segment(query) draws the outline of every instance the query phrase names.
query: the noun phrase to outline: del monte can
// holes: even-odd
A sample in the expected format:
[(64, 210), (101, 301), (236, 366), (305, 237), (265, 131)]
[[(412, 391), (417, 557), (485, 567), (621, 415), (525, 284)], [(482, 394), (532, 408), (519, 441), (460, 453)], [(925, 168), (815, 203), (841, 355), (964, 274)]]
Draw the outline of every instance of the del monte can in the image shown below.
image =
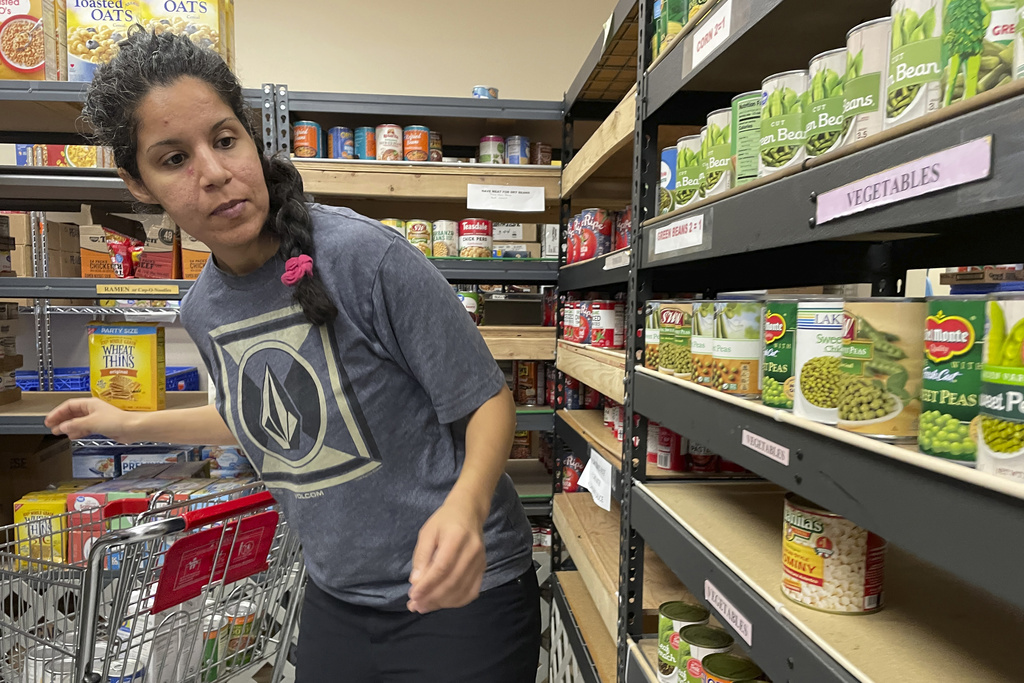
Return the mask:
[(794, 401), (794, 358), (796, 323), (798, 302), (795, 298), (771, 298), (766, 301), (764, 324), (763, 372), (762, 403), (769, 407), (793, 410)]
[(1016, 295), (994, 295), (987, 304), (989, 331), (985, 344), (981, 391), (979, 397), (981, 420), (981, 437), (978, 442), (977, 469), (1005, 478), (1024, 482), (1024, 297)]

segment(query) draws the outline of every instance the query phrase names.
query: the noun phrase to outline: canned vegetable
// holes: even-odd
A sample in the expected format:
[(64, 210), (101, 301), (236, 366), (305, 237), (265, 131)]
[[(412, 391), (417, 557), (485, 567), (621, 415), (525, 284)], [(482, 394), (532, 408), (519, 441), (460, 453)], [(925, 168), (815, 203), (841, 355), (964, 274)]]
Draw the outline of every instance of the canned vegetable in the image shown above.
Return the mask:
[(321, 127), (317, 123), (310, 121), (298, 121), (292, 127), (292, 149), (297, 158), (323, 158)]
[(429, 131), (429, 161), (434, 162), (443, 162), (443, 148), (442, 137), (440, 133), (435, 131)]
[(469, 218), (459, 222), (459, 256), (465, 258), (490, 258), (492, 254), (492, 235), (493, 225), (491, 221), (485, 219)]
[(405, 221), (398, 219), (391, 218), (381, 219), (381, 223), (386, 226), (390, 227), (396, 231), (404, 237), (406, 236), (406, 230)]
[(885, 90), (882, 73), (888, 74), (889, 43), (892, 20), (887, 17), (863, 23), (851, 29), (847, 35), (847, 65), (843, 88), (844, 134), (843, 145), (851, 144), (882, 131), (884, 123), (882, 105)]
[(839, 416), (838, 403), (842, 375), (840, 369), (843, 344), (844, 306), (842, 299), (816, 299), (798, 303), (795, 362), (795, 391), (794, 414), (825, 424), (836, 424)]
[(691, 380), (701, 385), (710, 387), (712, 383), (714, 361), (713, 356), (716, 322), (715, 302), (711, 301), (693, 302), (692, 315), (691, 360), (692, 375)]
[(724, 629), (703, 625), (695, 625), (684, 628), (680, 632), (679, 662), (678, 666), (679, 672), (678, 679), (679, 683), (703, 683), (704, 679), (702, 660), (710, 654), (730, 652), (734, 644), (734, 640)]
[(808, 72), (804, 70), (794, 70), (773, 75), (762, 82), (762, 104), (760, 124), (760, 151), (759, 176), (763, 177), (782, 169), (800, 165), (804, 158), (805, 131), (803, 117), (803, 107), (808, 89)]
[(659, 205), (659, 212), (663, 214), (672, 211), (675, 207), (674, 193), (676, 189), (676, 178), (678, 153), (676, 147), (662, 149), (661, 155)]
[(984, 361), (981, 390), (979, 396), (981, 427), (978, 443), (977, 466), (979, 470), (1017, 481), (1024, 480), (1024, 401), (1024, 350), (1024, 299), (1017, 295), (992, 295), (987, 305), (989, 332), (984, 347)]
[(713, 343), (713, 359), (712, 386), (726, 393), (745, 398), (756, 398), (761, 396), (762, 362), (762, 330), (764, 314), (764, 302), (751, 300), (720, 300), (715, 303), (716, 311), (716, 332)]
[(678, 139), (676, 147), (677, 168), (676, 177), (676, 187), (674, 195), (674, 206), (679, 207), (684, 207), (701, 199), (702, 152), (700, 135), (692, 135)]
[(690, 379), (692, 374), (692, 349), (693, 303), (688, 301), (661, 301), (658, 307), (658, 325), (660, 337), (658, 351), (658, 371), (682, 379)]
[(458, 222), (447, 220), (439, 220), (434, 222), (433, 226), (432, 241), (432, 255), (435, 257), (453, 257), (458, 255)]
[(376, 159), (383, 161), (401, 161), (403, 158), (403, 139), (404, 133), (402, 127), (395, 124), (383, 124), (377, 126), (375, 135), (376, 151)]
[(677, 667), (680, 650), (680, 630), (689, 626), (707, 624), (710, 615), (707, 609), (698, 605), (691, 604), (680, 601), (665, 602), (659, 607), (658, 654), (658, 678), (661, 683), (677, 683)]
[(758, 178), (760, 142), (761, 91), (757, 90), (740, 94), (733, 98), (731, 104), (731, 114), (732, 140), (731, 149), (735, 178), (734, 185), (739, 186)]
[(479, 150), (478, 159), (480, 164), (503, 164), (505, 147), (504, 140), (501, 136), (489, 135), (481, 138), (479, 146)]
[(707, 118), (707, 129), (705, 139), (704, 166), (705, 172), (703, 193), (705, 197), (711, 197), (722, 193), (732, 188), (734, 175), (732, 163), (732, 112), (731, 107), (712, 111)]
[(418, 248), (424, 255), (428, 257), (432, 256), (433, 226), (431, 222), (425, 220), (415, 219), (406, 222), (406, 234), (408, 241)]
[(760, 667), (746, 657), (725, 653), (717, 653), (706, 656), (702, 663), (705, 674), (705, 683), (731, 683), (752, 682), (764, 675)]
[(505, 147), (505, 163), (513, 165), (525, 165), (529, 164), (530, 158), (530, 142), (528, 138), (521, 136), (511, 136), (506, 140)]
[(517, 360), (513, 362), (514, 389), (513, 394), (517, 405), (530, 406), (543, 405), (543, 395), (540, 388), (541, 368), (541, 363), (537, 361), (521, 361)]
[(794, 400), (794, 359), (797, 311), (798, 302), (791, 298), (773, 299), (766, 300), (764, 323), (763, 376), (762, 402), (765, 406), (789, 410), (793, 410)]
[(942, 84), (944, 28), (944, 0), (893, 0), (891, 8), (892, 23), (891, 34), (891, 48), (887, 82), (885, 127), (889, 128), (937, 110), (942, 106)]
[(805, 132), (806, 140), (805, 144), (808, 157), (816, 157), (838, 148), (841, 142), (844, 125), (844, 103), (843, 82), (847, 69), (847, 56), (845, 47), (822, 53), (814, 57), (809, 63), (809, 96), (805, 99), (808, 109), (804, 112)]

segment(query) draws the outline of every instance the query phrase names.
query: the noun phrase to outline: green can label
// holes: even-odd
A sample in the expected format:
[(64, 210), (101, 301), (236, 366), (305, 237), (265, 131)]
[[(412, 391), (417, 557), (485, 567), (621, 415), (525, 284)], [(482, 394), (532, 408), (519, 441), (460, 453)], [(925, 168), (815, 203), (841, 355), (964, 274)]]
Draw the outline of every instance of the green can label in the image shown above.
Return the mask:
[(778, 75), (765, 80), (762, 92), (762, 107), (760, 124), (759, 163), (759, 176), (765, 176), (779, 169), (798, 164), (803, 161), (805, 149), (804, 106), (808, 99), (808, 75), (805, 70)]
[(1024, 482), (1024, 299), (990, 300), (987, 305), (989, 331), (984, 346), (982, 381), (979, 399), (981, 421), (980, 438), (978, 442), (977, 469), (1005, 478)]
[(923, 380), (921, 399), (923, 412), (920, 419), (918, 445), (921, 452), (931, 455), (969, 463), (975, 461), (976, 447), (971, 434), (971, 424), (978, 414), (978, 397), (981, 385), (982, 357), (985, 329), (985, 302), (981, 300), (963, 300), (942, 299), (929, 301), (925, 329)]
[(811, 62), (810, 71), (811, 81), (805, 98), (807, 103), (804, 113), (804, 121), (807, 155), (813, 157), (818, 156), (839, 147), (844, 127), (843, 98), (843, 81), (846, 70), (846, 50), (839, 50), (820, 55)]
[(734, 185), (739, 186), (757, 178), (760, 138), (761, 92), (753, 92), (735, 97), (732, 102), (731, 124), (732, 128), (731, 153), (732, 153), (735, 178)]
[(659, 619), (658, 658), (659, 680), (667, 680), (661, 677), (675, 675), (679, 645), (679, 633), (675, 630), (673, 620), (661, 615)]
[(769, 301), (766, 306), (764, 328), (764, 373), (762, 402), (765, 406), (792, 410), (794, 403), (794, 368), (795, 332), (798, 302), (777, 302)]
[(1017, 79), (1024, 78), (1024, 0), (1015, 0), (1015, 24), (1013, 62), (1013, 78)]
[(659, 310), (661, 301), (648, 301), (646, 311), (645, 342), (645, 349), (644, 366), (649, 369), (658, 370), (660, 343)]
[(1010, 0), (990, 0), (986, 3), (976, 0), (972, 2), (947, 2), (943, 24), (945, 30), (944, 43), (946, 64), (942, 75), (943, 101), (944, 106), (969, 98), (1012, 80), (1014, 54), (1012, 42), (1016, 25), (1016, 12)]
[(707, 122), (707, 132), (705, 140), (706, 155), (705, 162), (705, 180), (704, 193), (706, 197), (714, 196), (732, 188), (733, 184), (731, 110), (723, 110), (709, 116)]
[(703, 169), (699, 135), (681, 139), (677, 144), (677, 175), (675, 195), (675, 205), (680, 208), (701, 199), (700, 191), (701, 179)]
[(936, 110), (941, 106), (941, 79), (944, 60), (943, 55), (942, 20), (943, 0), (899, 0), (893, 5), (892, 45), (887, 83), (886, 116), (892, 124), (912, 119)]
[[(844, 116), (849, 119), (862, 114), (872, 114), (879, 111), (878, 94), (881, 88), (881, 73), (876, 72), (850, 78), (844, 85)], [(855, 69), (850, 73), (856, 73)]]
[(684, 379), (690, 379), (692, 370), (691, 347), (692, 323), (692, 304), (688, 302), (666, 302), (661, 303), (659, 309), (659, 328), (660, 332), (659, 357), (659, 371)]

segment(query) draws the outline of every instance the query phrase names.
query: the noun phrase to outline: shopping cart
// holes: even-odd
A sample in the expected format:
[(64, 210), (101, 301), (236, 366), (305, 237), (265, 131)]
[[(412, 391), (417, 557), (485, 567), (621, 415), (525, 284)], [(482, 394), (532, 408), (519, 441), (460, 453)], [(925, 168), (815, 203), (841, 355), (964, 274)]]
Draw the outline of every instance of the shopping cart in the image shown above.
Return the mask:
[(151, 499), (122, 499), (97, 509), (39, 518), (0, 529), (0, 679), (5, 683), (81, 682), (90, 683), (217, 683), (274, 662), (273, 683), (280, 682), (302, 598), (305, 574), (299, 541), (278, 512), (274, 499), (259, 483), (197, 499), (176, 501), (173, 494), (158, 494)]

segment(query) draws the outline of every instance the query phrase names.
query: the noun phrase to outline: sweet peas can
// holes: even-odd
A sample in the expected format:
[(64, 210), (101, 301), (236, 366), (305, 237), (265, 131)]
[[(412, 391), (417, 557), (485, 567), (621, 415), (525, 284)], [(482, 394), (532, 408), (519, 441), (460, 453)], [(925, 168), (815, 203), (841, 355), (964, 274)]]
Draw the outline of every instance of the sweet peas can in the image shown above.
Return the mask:
[(1024, 478), (1024, 365), (1024, 301), (1019, 294), (1009, 295), (996, 294), (987, 303), (989, 333), (984, 345), (984, 358), (981, 389), (979, 394), (980, 424), (978, 439), (977, 469), (1003, 478), (1021, 482)]

